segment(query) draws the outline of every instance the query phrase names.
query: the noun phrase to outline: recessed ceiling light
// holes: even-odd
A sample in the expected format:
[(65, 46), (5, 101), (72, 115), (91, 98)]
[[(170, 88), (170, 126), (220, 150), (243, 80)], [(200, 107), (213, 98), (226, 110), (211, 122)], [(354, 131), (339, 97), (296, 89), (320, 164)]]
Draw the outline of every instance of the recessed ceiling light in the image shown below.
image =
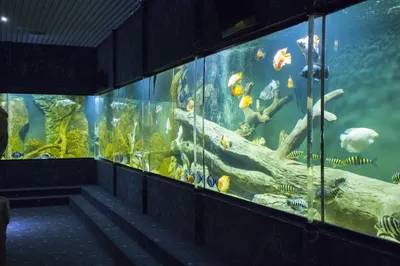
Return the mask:
[(4, 16), (1, 16), (1, 21), (3, 22), (7, 22), (8, 20), (8, 18)]

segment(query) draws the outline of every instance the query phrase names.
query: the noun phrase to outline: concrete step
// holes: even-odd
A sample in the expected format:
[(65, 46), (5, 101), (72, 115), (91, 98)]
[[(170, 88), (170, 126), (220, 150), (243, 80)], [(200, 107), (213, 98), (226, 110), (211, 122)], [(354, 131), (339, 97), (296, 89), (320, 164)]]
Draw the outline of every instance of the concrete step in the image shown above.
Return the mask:
[(56, 187), (43, 187), (27, 188), (5, 189), (0, 189), (0, 196), (3, 196), (9, 198), (35, 197), (46, 196), (52, 196), (69, 195), (78, 194), (82, 191), (80, 186), (58, 186)]
[(49, 196), (27, 197), (17, 197), (9, 198), (10, 204), (10, 208), (25, 208), (34, 207), (51, 206), (64, 205), (68, 205), (69, 203), (69, 199), (70, 195), (62, 195), (60, 196)]

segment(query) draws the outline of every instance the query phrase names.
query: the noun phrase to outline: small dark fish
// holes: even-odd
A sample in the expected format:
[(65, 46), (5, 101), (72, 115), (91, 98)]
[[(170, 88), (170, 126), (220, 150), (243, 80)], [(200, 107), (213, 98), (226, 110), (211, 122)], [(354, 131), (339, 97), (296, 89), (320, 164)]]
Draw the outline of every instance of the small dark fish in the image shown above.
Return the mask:
[[(321, 79), (322, 71), (322, 67), (319, 65), (318, 64), (314, 64), (313, 67), (313, 79), (316, 81), (320, 81)], [(308, 66), (305, 66), (301, 72), (300, 71), (300, 76), (306, 78), (308, 78)], [(329, 68), (327, 65), (325, 68), (325, 79), (328, 79), (329, 77)]]
[(11, 155), (11, 156), (16, 159), (18, 159), (24, 157), (24, 154), (19, 152), (16, 152)]
[(346, 182), (346, 178), (339, 178), (334, 181), (334, 186), (337, 187), (345, 183)]
[(392, 238), (397, 239), (400, 237), (400, 221), (393, 217), (388, 215), (384, 215), (383, 217), (378, 220), (374, 227), (377, 231), (391, 236)]
[[(339, 188), (327, 188), (326, 187), (324, 196), (325, 200), (325, 204), (329, 204), (335, 201), (336, 198), (341, 196), (343, 194), (343, 190), (342, 190)], [(322, 196), (321, 188), (319, 186), (315, 191), (315, 195), (314, 193), (315, 199), (317, 201), (321, 200)]]
[(216, 185), (217, 181), (218, 180), (214, 177), (210, 175), (209, 175), (206, 180), (209, 187), (212, 187)]
[(297, 211), (302, 212), (308, 208), (308, 204), (307, 203), (304, 199), (298, 198), (288, 198), (287, 201), (287, 205), (291, 207), (293, 209)]
[(371, 164), (375, 166), (377, 166), (376, 164), (377, 158), (372, 159), (365, 158), (358, 156), (354, 156), (350, 157), (343, 161), (347, 164), (354, 165), (362, 165)]
[(197, 171), (196, 178), (196, 183), (198, 184), (202, 183), (202, 182), (204, 178), (204, 176), (202, 172), (201, 171)]

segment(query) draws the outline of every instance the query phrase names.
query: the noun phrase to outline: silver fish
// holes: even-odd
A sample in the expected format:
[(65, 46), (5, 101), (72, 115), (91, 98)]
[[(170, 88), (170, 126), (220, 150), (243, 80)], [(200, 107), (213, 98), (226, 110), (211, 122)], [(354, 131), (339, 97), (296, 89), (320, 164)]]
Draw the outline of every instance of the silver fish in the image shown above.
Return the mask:
[(112, 109), (118, 109), (116, 110), (122, 109), (127, 107), (128, 105), (125, 103), (114, 101), (110, 104), (110, 105)]
[(307, 203), (304, 199), (298, 198), (288, 198), (287, 201), (287, 205), (291, 207), (293, 209), (297, 211), (302, 212), (308, 208), (308, 204)]
[(73, 105), (77, 104), (73, 101), (69, 99), (65, 99), (63, 100), (57, 100), (55, 105), (56, 107), (60, 106), (64, 107), (72, 105)]
[(278, 88), (280, 84), (278, 80), (272, 80), (261, 92), (258, 98), (262, 100), (267, 100), (272, 99), (274, 95), (274, 91)]

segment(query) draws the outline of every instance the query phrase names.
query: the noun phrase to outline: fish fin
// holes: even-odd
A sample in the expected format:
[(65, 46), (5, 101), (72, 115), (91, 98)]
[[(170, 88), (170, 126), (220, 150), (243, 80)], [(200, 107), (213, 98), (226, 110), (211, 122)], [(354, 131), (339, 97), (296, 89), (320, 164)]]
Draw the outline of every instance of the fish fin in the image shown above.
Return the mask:
[(349, 134), (354, 130), (357, 128), (348, 128), (350, 129), (345, 130), (344, 134), (348, 135)]
[(347, 136), (345, 134), (341, 134), (340, 136), (341, 144), (341, 148), (345, 148), (343, 147), (347, 146)]
[(285, 56), (284, 63), (287, 64), (291, 64), (292, 58), (290, 53), (288, 53), (287, 54), (285, 50), (286, 55), (285, 53), (284, 58)]
[(315, 78), (312, 80), (319, 82), (321, 80), (319, 78)]
[(377, 166), (376, 162), (378, 159), (378, 157), (376, 157), (372, 159), (372, 165), (376, 167), (378, 167), (378, 164)]
[(327, 111), (324, 111), (324, 119), (328, 121), (333, 121), (337, 120), (337, 119), (336, 115)]

